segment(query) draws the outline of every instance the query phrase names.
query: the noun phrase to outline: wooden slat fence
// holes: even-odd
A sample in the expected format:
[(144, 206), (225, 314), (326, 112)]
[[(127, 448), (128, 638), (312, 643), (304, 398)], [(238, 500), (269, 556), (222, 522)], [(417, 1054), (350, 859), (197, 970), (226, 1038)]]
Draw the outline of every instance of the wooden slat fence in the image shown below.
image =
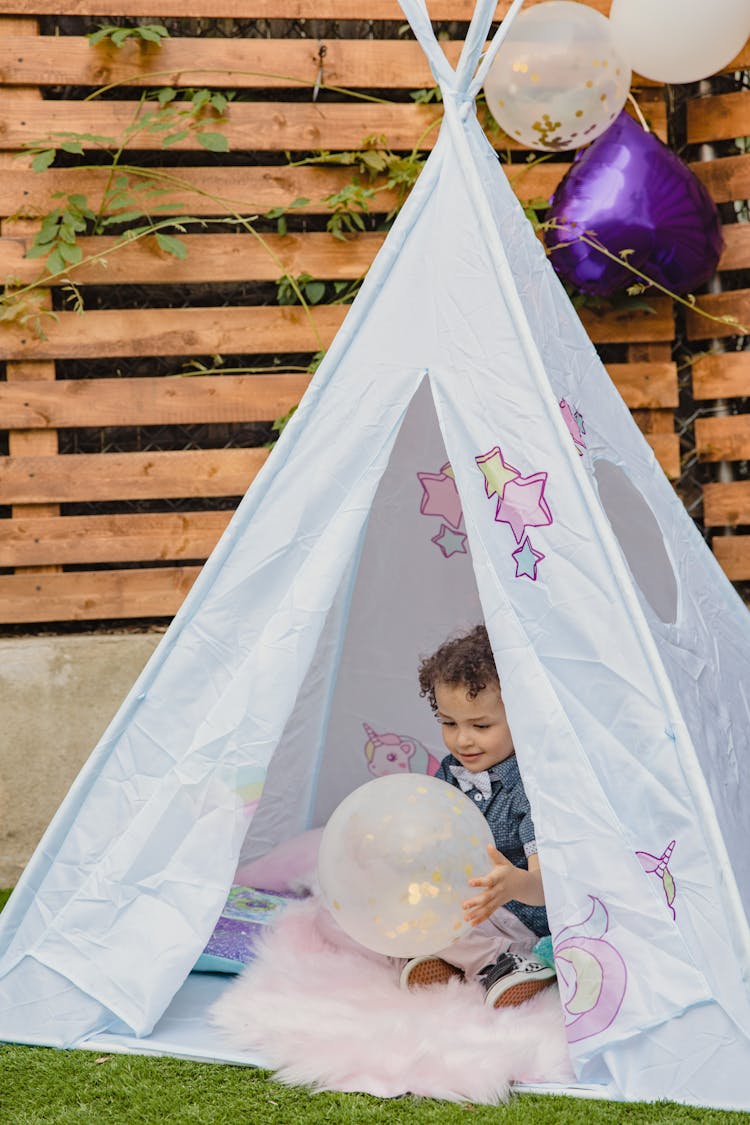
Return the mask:
[[(377, 228), (398, 197), (377, 179), (367, 229), (343, 242), (323, 229), (333, 210), (330, 198), (352, 182), (352, 167), (298, 165), (299, 157), (320, 150), (359, 150), (366, 136), (394, 151), (430, 150), (441, 106), (414, 104), (408, 92), (434, 84), (419, 46), (398, 33), (405, 20), (395, 0), (179, 0), (159, 0), (159, 18), (178, 20), (163, 45), (90, 46), (84, 33), (113, 17), (131, 26), (140, 16), (155, 21), (151, 0), (0, 0), (0, 276), (17, 288), (47, 277), (39, 258), (26, 258), (44, 215), (75, 192), (96, 212), (111, 184), (107, 167), (76, 168), (118, 146), (92, 137), (124, 138), (145, 90), (162, 87), (237, 91), (220, 126), (230, 148), (227, 155), (205, 151), (194, 130), (163, 149), (163, 135), (133, 131), (122, 148), (130, 185), (159, 174), (158, 217), (190, 214), (212, 222), (180, 236), (187, 254), (177, 259), (148, 236), (115, 250), (116, 236), (101, 234), (80, 239), (87, 264), (72, 272), (87, 307), (82, 316), (65, 306), (58, 276), (41, 292), (40, 307), (54, 305), (55, 315), (0, 323), (0, 424), (9, 438), (0, 473), (0, 624), (165, 618), (174, 614), (243, 493), (266, 458), (262, 434), (244, 448), (243, 427), (260, 423), (267, 439), (270, 422), (287, 414), (307, 387), (310, 357), (329, 344), (347, 310), (333, 300), (332, 282), (354, 282), (364, 274), (385, 237)], [(661, 296), (650, 300), (652, 311), (581, 312), (583, 321), (668, 475), (678, 478), (682, 460), (673, 418), (678, 396), (673, 303)], [(747, 94), (728, 93), (689, 106), (690, 143), (699, 144), (750, 133)], [(502, 166), (523, 201), (547, 200), (568, 168), (564, 158), (526, 165), (516, 143), (497, 131), (490, 138), (513, 161)], [(695, 395), (723, 399), (747, 396), (750, 374), (745, 355), (729, 353), (702, 358), (696, 366)], [(701, 457), (746, 458), (750, 428), (742, 416), (706, 419), (696, 429)], [(729, 155), (695, 167), (720, 203), (750, 197), (750, 155)], [(735, 483), (706, 489), (707, 523), (750, 524), (750, 500)], [(34, 172), (25, 147), (58, 132), (84, 133), (81, 156), (64, 156), (43, 172)], [(326, 281), (326, 299), (311, 310), (279, 304), (274, 284), (284, 273)], [(750, 268), (750, 227), (728, 223), (723, 272)], [(657, 134), (667, 138), (667, 111), (662, 89), (643, 80), (635, 88), (639, 103)], [(431, 17), (452, 27), (469, 19), (473, 0), (431, 0)], [(747, 289), (702, 298), (706, 305), (750, 321)], [(271, 20), (259, 31), (219, 38), (210, 32), (229, 21)], [(750, 550), (741, 555), (718, 554), (733, 577), (750, 577)], [(300, 199), (282, 235), (264, 215)], [(691, 339), (702, 340), (706, 322), (690, 317)], [(382, 99), (364, 102), (329, 87), (350, 89)], [(237, 222), (237, 216), (260, 216), (253, 233)], [(448, 39), (445, 53), (455, 62), (461, 42)], [(190, 429), (179, 439), (177, 427), (200, 427), (199, 449)], [(750, 46), (731, 67), (750, 67)], [(606, 15), (610, 0), (586, 0)], [(313, 101), (313, 86), (321, 80), (327, 88)], [(196, 37), (196, 18), (210, 34)], [(717, 541), (737, 546), (747, 536)]]
[[(695, 419), (695, 442), (698, 458), (712, 468), (713, 479), (703, 489), (703, 518), (706, 528), (713, 531), (712, 546), (716, 557), (729, 577), (737, 581), (750, 581), (750, 481), (747, 470), (750, 457), (750, 351), (737, 351), (739, 341), (731, 325), (722, 326), (691, 313), (687, 319), (687, 334), (696, 357), (692, 368), (692, 395), (706, 416)], [(750, 149), (744, 155), (718, 157), (695, 168), (718, 204), (744, 208), (744, 222), (724, 227), (725, 245), (713, 293), (699, 299), (699, 306), (718, 316), (731, 315), (746, 326), (750, 321)], [(750, 88), (738, 92), (699, 99), (688, 105), (687, 138), (689, 143), (710, 145), (750, 135)]]

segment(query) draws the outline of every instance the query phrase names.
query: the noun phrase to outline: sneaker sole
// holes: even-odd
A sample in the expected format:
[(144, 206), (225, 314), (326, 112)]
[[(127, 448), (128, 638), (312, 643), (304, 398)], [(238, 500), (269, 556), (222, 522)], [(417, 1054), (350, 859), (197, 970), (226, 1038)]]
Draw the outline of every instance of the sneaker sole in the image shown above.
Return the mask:
[(463, 977), (463, 973), (457, 968), (440, 959), (437, 958), (421, 962), (412, 968), (405, 983), (408, 989), (427, 987), (439, 984), (444, 984), (455, 977)]
[(509, 1006), (518, 1006), (526, 1002), (539, 992), (556, 982), (554, 976), (547, 979), (521, 981), (507, 989), (493, 1004), (494, 1008)]

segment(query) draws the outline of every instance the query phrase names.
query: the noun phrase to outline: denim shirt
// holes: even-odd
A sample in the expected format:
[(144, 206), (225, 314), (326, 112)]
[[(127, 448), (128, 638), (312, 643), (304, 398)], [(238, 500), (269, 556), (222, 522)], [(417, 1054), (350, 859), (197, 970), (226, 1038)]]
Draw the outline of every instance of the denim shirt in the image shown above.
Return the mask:
[[(536, 853), (535, 832), (529, 803), (524, 789), (515, 754), (490, 768), (488, 772), (492, 786), (489, 798), (485, 800), (478, 789), (472, 787), (466, 794), (487, 819), (497, 849), (516, 867), (528, 869), (528, 855)], [(550, 933), (545, 907), (532, 906), (512, 900), (504, 905), (539, 937)], [(461, 764), (452, 754), (444, 758), (434, 776), (460, 789), (459, 783), (448, 767)]]

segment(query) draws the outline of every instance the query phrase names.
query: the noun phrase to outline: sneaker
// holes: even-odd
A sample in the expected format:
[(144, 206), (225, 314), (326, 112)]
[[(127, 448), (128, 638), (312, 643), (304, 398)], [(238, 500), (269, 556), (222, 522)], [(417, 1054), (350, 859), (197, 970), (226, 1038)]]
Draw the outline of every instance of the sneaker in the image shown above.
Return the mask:
[(538, 992), (552, 984), (556, 978), (555, 971), (539, 961), (512, 953), (503, 953), (495, 964), (486, 966), (478, 975), (486, 990), (484, 1004), (489, 1007), (514, 1006), (523, 1004)]
[(430, 986), (440, 984), (444, 984), (456, 976), (463, 978), (462, 971), (437, 956), (422, 956), (408, 960), (401, 971), (400, 980), (400, 987), (405, 990)]

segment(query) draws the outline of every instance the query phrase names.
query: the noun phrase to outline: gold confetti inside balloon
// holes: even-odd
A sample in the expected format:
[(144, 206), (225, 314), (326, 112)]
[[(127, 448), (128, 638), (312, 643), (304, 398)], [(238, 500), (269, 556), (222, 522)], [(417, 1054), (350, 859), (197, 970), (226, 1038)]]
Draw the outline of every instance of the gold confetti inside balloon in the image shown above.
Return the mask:
[(467, 880), (490, 870), (486, 847), (494, 841), (486, 819), (460, 790), (435, 778), (414, 774), (383, 776), (353, 791), (335, 810), (324, 831), (319, 852), (318, 873), (323, 900), (342, 929), (362, 945), (377, 952), (402, 957), (430, 954), (447, 946), (469, 928), (463, 918), (462, 903), (474, 893)]
[(549, 0), (521, 12), (513, 24), (488, 73), (484, 87), (489, 108), (502, 129), (523, 147), (553, 151), (575, 149), (587, 144), (607, 129), (623, 108), (630, 87), (631, 71), (629, 64), (615, 45), (609, 20), (597, 11), (571, 0)]

